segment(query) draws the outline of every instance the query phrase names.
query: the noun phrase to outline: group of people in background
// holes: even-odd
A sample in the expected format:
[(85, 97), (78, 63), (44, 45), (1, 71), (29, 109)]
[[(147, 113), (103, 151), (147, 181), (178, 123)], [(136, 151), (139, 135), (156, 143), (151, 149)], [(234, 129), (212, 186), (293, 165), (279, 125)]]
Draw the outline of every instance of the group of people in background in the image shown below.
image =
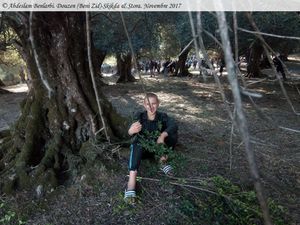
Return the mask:
[(167, 59), (163, 61), (159, 60), (140, 61), (138, 64), (138, 70), (143, 72), (146, 73), (150, 73), (151, 78), (156, 73), (160, 73), (164, 74), (173, 73), (175, 69), (176, 61), (173, 61), (169, 59)]
[[(176, 68), (176, 63), (178, 62), (169, 58), (163, 61), (159, 60), (155, 60), (141, 61), (138, 64), (138, 71), (150, 74), (150, 77), (154, 76), (155, 73), (160, 73), (165, 75), (172, 74), (173, 74)], [(210, 69), (208, 65), (204, 59), (199, 59), (199, 60), (195, 57), (191, 57), (187, 59), (185, 64), (186, 68), (196, 70), (202, 68)], [(211, 63), (213, 67), (214, 68), (218, 67), (222, 67), (222, 72), (225, 65), (225, 63), (221, 63), (224, 61), (220, 61), (216, 59), (211, 59)]]
[[(173, 74), (176, 68), (177, 61), (169, 59), (163, 60), (153, 60), (155, 59), (140, 61), (138, 64), (138, 68), (140, 72), (149, 73), (151, 78), (156, 74), (162, 74), (166, 76), (169, 74)], [(195, 55), (187, 58), (185, 65), (188, 69), (196, 70), (206, 68), (204, 69), (209, 69), (218, 70), (218, 76), (222, 76), (226, 66), (224, 57), (220, 56), (221, 57), (215, 57), (210, 59), (210, 63), (212, 67), (211, 69), (207, 62), (202, 58), (198, 59)], [(283, 60), (278, 56), (274, 56), (273, 61), (274, 65), (278, 73), (281, 73), (283, 80), (286, 80), (286, 77), (282, 62)], [(240, 57), (238, 64), (239, 68), (243, 60), (243, 57)], [(246, 64), (248, 62), (244, 59)], [(248, 71), (248, 64), (247, 69), (248, 73)]]

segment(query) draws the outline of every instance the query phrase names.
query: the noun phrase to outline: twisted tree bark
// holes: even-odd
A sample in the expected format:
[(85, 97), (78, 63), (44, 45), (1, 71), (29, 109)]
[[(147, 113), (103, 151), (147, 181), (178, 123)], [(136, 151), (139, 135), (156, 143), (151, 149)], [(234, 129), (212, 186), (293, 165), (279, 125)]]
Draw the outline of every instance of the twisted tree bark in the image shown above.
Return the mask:
[[(77, 162), (84, 162), (83, 156), (79, 155), (83, 144), (95, 136), (96, 131), (102, 127), (97, 108), (95, 96), (89, 71), (86, 45), (85, 26), (85, 13), (33, 13), (31, 23), (29, 23), (29, 14), (23, 14), (18, 16), (21, 21), (11, 17), (10, 23), (17, 33), (22, 44), (23, 56), (31, 76), (33, 87), (30, 91), (27, 98), (22, 105), (22, 114), (15, 126), (15, 130), (1, 147), (0, 156), (0, 191), (10, 192), (16, 188), (34, 188), (41, 184), (45, 189), (52, 188), (65, 181), (66, 175), (73, 174), (74, 160), (77, 156)], [(126, 121), (117, 114), (100, 90), (99, 96), (103, 110), (103, 114), (109, 135), (113, 140), (122, 137)], [(53, 91), (49, 96), (49, 87)], [(34, 52), (38, 57), (38, 64)], [(45, 86), (46, 81), (50, 87)]]
[(117, 83), (126, 82), (134, 82), (136, 81), (135, 77), (131, 74), (132, 64), (132, 55), (129, 53), (125, 55), (123, 54), (118, 54), (117, 57), (117, 74), (120, 76), (118, 80), (117, 79)]

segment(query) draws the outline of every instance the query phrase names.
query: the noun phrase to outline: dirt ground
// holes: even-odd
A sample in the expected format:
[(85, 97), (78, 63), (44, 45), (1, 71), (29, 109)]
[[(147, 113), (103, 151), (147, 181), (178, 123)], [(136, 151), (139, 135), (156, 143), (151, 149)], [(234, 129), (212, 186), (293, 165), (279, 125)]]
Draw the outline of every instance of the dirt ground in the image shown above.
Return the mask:
[(0, 107), (1, 105), (0, 112), (0, 131), (3, 130), (9, 129), (17, 119), (20, 115), (20, 109), (19, 105), (22, 100), (26, 97), (27, 93), (27, 85), (25, 84), (20, 84), (16, 85), (5, 87), (5, 91), (6, 90), (11, 92), (8, 94), (1, 94), (0, 97)]
[[(185, 160), (184, 169), (178, 172), (177, 176), (191, 179), (202, 179), (214, 176), (221, 175), (246, 189), (252, 188), (252, 183), (249, 172), (244, 146), (236, 127), (232, 127), (232, 122), (225, 108), (225, 104), (215, 83), (213, 77), (209, 76), (206, 82), (195, 71), (193, 77), (165, 77), (159, 74), (153, 78), (146, 74), (143, 78), (146, 90), (157, 93), (161, 101), (160, 109), (175, 118), (179, 127), (179, 143), (176, 149), (184, 155)], [(95, 176), (96, 186), (84, 185), (79, 182), (66, 187), (60, 187), (54, 192), (53, 196), (42, 199), (30, 199), (26, 193), (20, 193), (13, 198), (4, 196), (0, 197), (10, 202), (17, 209), (22, 209), (27, 212), (26, 224), (186, 224), (187, 219), (180, 217), (175, 213), (182, 196), (195, 190), (186, 187), (162, 185), (156, 181), (163, 179), (163, 175), (155, 171), (144, 173), (142, 167), (141, 176), (146, 174), (149, 179), (142, 180), (139, 184), (139, 194), (141, 198), (134, 208), (127, 207), (123, 202), (122, 197), (126, 181), (128, 150), (124, 149), (115, 160), (116, 168), (112, 170), (101, 167)], [(260, 79), (245, 79), (248, 90), (260, 94), (261, 98), (254, 98), (254, 105), (246, 96), (242, 96), (244, 108), (250, 133), (251, 147), (255, 153), (256, 160), (264, 187), (266, 196), (271, 197), (288, 209), (285, 217), (290, 218), (287, 223), (293, 225), (300, 224), (299, 207), (300, 179), (299, 156), (300, 142), (300, 121), (299, 117), (300, 109), (300, 63), (294, 63), (289, 65), (291, 73), (284, 85), (289, 97), (289, 102), (284, 95), (279, 84), (274, 78)], [(106, 82), (111, 85), (104, 87), (103, 91), (119, 113), (130, 118), (138, 110), (142, 109), (143, 90), (140, 83), (115, 84), (116, 77), (105, 77)], [(23, 92), (0, 96), (1, 112), (0, 130), (5, 129), (18, 117), (19, 113), (17, 105), (27, 94)], [(233, 112), (234, 106), (226, 75), (220, 78), (225, 91), (226, 103)], [(178, 218), (177, 223), (173, 223), (171, 218), (174, 213)], [(272, 76), (272, 72), (267, 70), (265, 73)], [(18, 202), (21, 197), (23, 202)]]

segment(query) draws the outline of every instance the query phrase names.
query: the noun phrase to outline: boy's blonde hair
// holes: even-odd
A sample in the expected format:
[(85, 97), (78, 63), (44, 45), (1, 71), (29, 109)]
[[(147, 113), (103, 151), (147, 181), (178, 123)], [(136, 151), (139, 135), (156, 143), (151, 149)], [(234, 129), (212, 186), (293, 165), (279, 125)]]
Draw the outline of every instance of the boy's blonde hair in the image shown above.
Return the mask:
[(159, 102), (158, 96), (155, 94), (151, 92), (147, 93), (146, 94), (144, 100), (144, 102), (147, 101), (148, 98), (156, 98), (157, 102)]

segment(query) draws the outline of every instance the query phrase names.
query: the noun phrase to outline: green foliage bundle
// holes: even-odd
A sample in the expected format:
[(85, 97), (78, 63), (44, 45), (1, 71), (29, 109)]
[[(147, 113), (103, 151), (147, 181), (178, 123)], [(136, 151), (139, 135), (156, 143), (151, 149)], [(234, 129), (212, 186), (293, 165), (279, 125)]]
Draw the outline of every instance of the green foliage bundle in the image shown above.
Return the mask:
[(9, 209), (9, 208), (4, 201), (0, 200), (0, 224), (2, 224), (9, 225), (7, 224), (21, 225), (26, 224), (22, 219), (18, 218), (17, 213), (13, 211)]
[[(190, 195), (185, 193), (179, 200), (177, 199), (172, 203), (175, 207), (171, 214), (167, 218), (168, 224), (202, 224), (219, 225), (223, 224), (230, 225), (263, 225), (263, 220), (260, 208), (254, 191), (243, 191), (237, 186), (228, 180), (221, 176), (214, 176), (206, 182), (200, 183), (207, 189), (214, 189), (215, 194), (210, 194), (204, 193), (200, 195)], [(285, 209), (281, 206), (275, 203), (275, 201), (269, 199), (268, 204), (274, 225), (281, 225), (288, 224), (284, 220)]]
[[(139, 142), (144, 149), (149, 152), (154, 153), (156, 161), (157, 160), (158, 160), (163, 156), (167, 156), (168, 158), (168, 163), (172, 166), (176, 173), (177, 173), (185, 166), (186, 162), (186, 161), (183, 155), (177, 152), (175, 152), (173, 148), (169, 147), (165, 144), (159, 144), (156, 142), (161, 132), (157, 131), (150, 132), (148, 131), (144, 131), (146, 132), (142, 135), (138, 135), (139, 141)], [(161, 128), (161, 124), (158, 125), (159, 129)]]
[(151, 132), (147, 131), (146, 130), (145, 135), (139, 135), (140, 141), (141, 146), (147, 151), (154, 153), (156, 158), (158, 159), (164, 155), (168, 155), (169, 159), (173, 159), (175, 156), (175, 154), (172, 148), (167, 147), (165, 144), (158, 144), (156, 141), (160, 134), (160, 132), (158, 131)]
[[(220, 222), (230, 225), (241, 224), (246, 225), (263, 224), (261, 211), (254, 191), (242, 191), (241, 188), (235, 185), (230, 181), (221, 176), (214, 176), (211, 180), (217, 194), (220, 195), (212, 196), (207, 196), (207, 203), (205, 208), (204, 206), (203, 216), (208, 220), (212, 220), (216, 221), (216, 224), (220, 224)], [(275, 204), (274, 201), (269, 200), (268, 202), (270, 209), (271, 216), (273, 217), (273, 223), (277, 225), (284, 225), (283, 217), (284, 211), (283, 207)]]
[[(220, 225), (218, 224), (235, 225), (263, 225), (263, 220), (261, 210), (254, 191), (242, 191), (241, 188), (235, 185), (230, 181), (221, 176), (216, 176), (211, 178), (208, 182), (201, 184), (207, 187), (207, 189), (214, 189), (215, 194), (204, 194), (199, 198), (184, 196), (176, 210), (177, 214), (181, 216), (181, 218), (185, 218), (186, 222), (193, 224), (198, 224), (194, 223), (197, 219), (201, 221), (205, 224)], [(277, 204), (274, 200), (268, 199), (268, 203), (273, 223), (276, 225), (283, 225), (288, 223), (284, 220), (285, 208)]]
[(161, 133), (159, 130), (161, 130), (162, 126), (162, 122), (158, 122), (158, 130), (150, 132), (146, 130), (143, 135), (139, 134), (138, 135), (139, 141), (141, 145), (145, 150), (155, 154), (156, 159), (158, 159), (165, 155), (167, 155), (169, 159), (169, 160), (173, 160), (175, 158), (175, 154), (172, 148), (170, 147), (168, 147), (164, 144), (159, 144), (156, 142)]

